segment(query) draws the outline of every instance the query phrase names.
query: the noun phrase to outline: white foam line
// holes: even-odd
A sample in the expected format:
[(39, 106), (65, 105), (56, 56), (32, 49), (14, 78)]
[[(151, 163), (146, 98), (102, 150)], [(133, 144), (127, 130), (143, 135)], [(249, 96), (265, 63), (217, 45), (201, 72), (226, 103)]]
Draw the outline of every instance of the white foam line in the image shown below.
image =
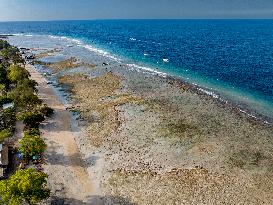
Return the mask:
[[(207, 94), (208, 95), (213, 97), (214, 98), (219, 99), (219, 96), (216, 94), (212, 92), (201, 88), (198, 88), (196, 89), (202, 92)], [(196, 85), (196, 84), (195, 83), (195, 85)]]
[(147, 71), (151, 74), (155, 74), (159, 75), (163, 77), (167, 77), (167, 74), (163, 72), (158, 71), (148, 67), (140, 66), (139, 66), (135, 64), (126, 64), (130, 69), (135, 70), (139, 72), (143, 71)]
[(11, 35), (18, 36), (24, 36), (24, 34), (20, 33), (15, 33)]
[[(239, 108), (239, 111), (249, 116), (250, 117), (254, 118), (255, 119), (261, 120), (261, 118), (259, 118), (256, 116), (250, 113), (249, 113), (246, 111)], [(265, 124), (270, 124), (267, 120), (263, 120), (263, 122), (267, 123)]]
[(85, 48), (90, 51), (94, 52), (104, 57), (106, 57), (115, 61), (119, 63), (121, 63), (121, 59), (118, 58), (112, 55), (108, 52), (101, 49), (99, 49), (89, 44), (85, 44), (80, 40), (76, 39), (63, 36), (59, 37), (60, 36), (54, 36), (50, 35), (49, 37), (56, 39), (65, 40), (70, 41), (68, 42), (74, 43), (78, 46), (84, 47)]
[(109, 58), (119, 63), (121, 63), (121, 59), (118, 58), (105, 51), (94, 47), (90, 45), (82, 45), (82, 47), (83, 47), (102, 56)]
[[(221, 98), (220, 97), (220, 96), (212, 92), (201, 88), (198, 88), (196, 89), (208, 95), (213, 97), (214, 98), (218, 99), (223, 102), (228, 103), (228, 101), (226, 101)], [(238, 108), (240, 112), (241, 112), (252, 118), (260, 120), (262, 119), (258, 117), (253, 114), (250, 113), (246, 111), (239, 108)], [(271, 124), (268, 121), (264, 120), (263, 121), (267, 124)], [(197, 85), (196, 83), (195, 85)]]

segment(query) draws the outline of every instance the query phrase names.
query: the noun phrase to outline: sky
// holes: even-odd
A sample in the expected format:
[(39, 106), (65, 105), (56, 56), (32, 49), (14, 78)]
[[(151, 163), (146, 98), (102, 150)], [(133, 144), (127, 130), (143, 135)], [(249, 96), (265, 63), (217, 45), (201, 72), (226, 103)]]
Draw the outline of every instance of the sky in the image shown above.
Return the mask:
[(49, 20), (69, 20), (92, 19), (157, 19), (202, 18), (273, 18), (273, 0), (0, 0), (0, 21), (14, 21)]

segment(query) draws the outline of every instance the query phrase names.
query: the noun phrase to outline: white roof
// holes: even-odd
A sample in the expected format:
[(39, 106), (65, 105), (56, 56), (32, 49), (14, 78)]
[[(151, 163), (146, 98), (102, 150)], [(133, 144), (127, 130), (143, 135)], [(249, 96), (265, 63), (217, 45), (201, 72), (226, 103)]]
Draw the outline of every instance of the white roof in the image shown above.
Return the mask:
[(13, 103), (9, 103), (3, 104), (3, 109), (13, 108), (14, 107), (14, 103), (12, 102)]

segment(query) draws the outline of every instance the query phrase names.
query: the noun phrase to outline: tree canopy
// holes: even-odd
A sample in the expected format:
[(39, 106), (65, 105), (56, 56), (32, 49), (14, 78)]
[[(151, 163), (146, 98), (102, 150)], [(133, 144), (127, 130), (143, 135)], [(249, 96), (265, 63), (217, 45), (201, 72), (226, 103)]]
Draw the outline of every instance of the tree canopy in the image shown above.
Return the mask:
[(20, 63), (25, 64), (25, 60), (22, 57), (20, 53), (20, 51), (17, 47), (11, 46), (4, 48), (1, 50), (1, 55), (3, 58), (5, 62), (3, 62), (7, 65), (11, 63), (15, 64), (19, 64)]
[(9, 68), (8, 79), (12, 81), (14, 83), (18, 83), (18, 82), (23, 80), (24, 79), (29, 77), (29, 75), (28, 71), (24, 68), (17, 65), (11, 65)]
[(33, 93), (33, 89), (29, 87), (19, 86), (17, 86), (17, 87), (7, 94), (8, 98), (14, 100), (15, 104), (25, 110), (34, 109), (32, 108), (38, 105), (41, 105), (42, 102), (37, 95)]
[(46, 149), (46, 144), (44, 140), (38, 135), (35, 135), (25, 134), (23, 138), (21, 139), (19, 143), (20, 143), (20, 150), (23, 154), (26, 157), (30, 157), (30, 158), (36, 155), (41, 155)]
[(0, 65), (0, 84), (4, 84), (6, 87), (8, 85), (9, 81), (7, 78), (7, 72), (3, 65), (1, 63)]
[(33, 205), (42, 201), (46, 199), (50, 196), (50, 190), (46, 187), (48, 175), (42, 172), (38, 172), (33, 167), (28, 169), (18, 171), (7, 180), (0, 181), (0, 195), (2, 199), (1, 204), (15, 205), (19, 205), (25, 203), (30, 204), (28, 205)]
[(10, 47), (10, 45), (7, 41), (0, 39), (0, 50)]
[(4, 129), (0, 131), (0, 143), (3, 143), (5, 140), (6, 139), (12, 136), (12, 132), (8, 129)]
[(17, 118), (20, 120), (24, 122), (22, 123), (24, 123), (26, 127), (31, 128), (38, 128), (40, 123), (44, 121), (45, 119), (44, 115), (38, 112), (26, 112), (22, 114)]

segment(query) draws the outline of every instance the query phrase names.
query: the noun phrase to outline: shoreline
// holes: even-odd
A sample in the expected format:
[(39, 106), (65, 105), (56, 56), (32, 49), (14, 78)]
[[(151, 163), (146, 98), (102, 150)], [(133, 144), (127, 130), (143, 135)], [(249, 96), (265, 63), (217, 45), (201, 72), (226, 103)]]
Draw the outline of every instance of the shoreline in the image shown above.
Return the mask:
[[(241, 186), (243, 186), (241, 184), (237, 184), (238, 182), (243, 183), (247, 187), (249, 186), (247, 180), (248, 176), (249, 175), (245, 173), (241, 173), (238, 177), (234, 172), (234, 170), (228, 170), (231, 168), (223, 168), (225, 169), (213, 167), (215, 168), (208, 168), (215, 165), (214, 164), (217, 162), (212, 162), (207, 168), (207, 165), (202, 162), (185, 165), (183, 167), (179, 162), (176, 166), (175, 164), (172, 160), (176, 161), (177, 159), (173, 158), (172, 154), (165, 151), (165, 150), (169, 145), (167, 144), (165, 148), (161, 147), (161, 151), (165, 152), (165, 154), (158, 153), (158, 158), (162, 157), (163, 158), (167, 156), (165, 155), (170, 155), (171, 158), (167, 160), (169, 161), (168, 164), (170, 164), (161, 168), (155, 167), (163, 165), (163, 162), (160, 161), (160, 159), (155, 159), (155, 158), (157, 151), (153, 154), (150, 155), (154, 156), (150, 159), (147, 159), (144, 154), (146, 151), (140, 149), (140, 146), (139, 149), (141, 154), (136, 155), (138, 152), (134, 154), (134, 152), (131, 153), (132, 149), (132, 147), (137, 146), (134, 142), (127, 142), (127, 140), (132, 140), (120, 136), (124, 136), (121, 134), (124, 127), (126, 127), (126, 129), (130, 129), (136, 125), (136, 129), (141, 133), (139, 135), (135, 136), (139, 141), (136, 142), (142, 144), (144, 139), (139, 139), (139, 137), (143, 137), (147, 134), (152, 134), (149, 132), (155, 132), (149, 129), (147, 129), (148, 133), (138, 130), (140, 129), (139, 120), (143, 119), (140, 114), (140, 119), (138, 119), (133, 120), (132, 124), (130, 119), (126, 119), (130, 116), (129, 112), (131, 112), (135, 113), (138, 117), (138, 111), (133, 110), (135, 109), (134, 102), (129, 102), (129, 109), (128, 109), (126, 104), (124, 105), (116, 105), (115, 108), (117, 110), (119, 118), (119, 122), (120, 124), (118, 130), (114, 131), (113, 132), (110, 136), (116, 138), (116, 137), (121, 137), (120, 141), (121, 142), (117, 142), (122, 144), (120, 150), (115, 150), (115, 145), (111, 145), (111, 139), (107, 137), (107, 143), (102, 143), (104, 144), (100, 146), (106, 146), (106, 148), (92, 148), (99, 151), (93, 151), (93, 153), (105, 153), (101, 156), (106, 156), (110, 155), (110, 160), (112, 154), (109, 153), (108, 148), (109, 145), (109, 149), (113, 149), (116, 151), (113, 151), (114, 156), (117, 155), (121, 155), (119, 160), (114, 157), (110, 162), (105, 161), (106, 165), (104, 166), (108, 171), (104, 170), (106, 177), (103, 182), (104, 186), (109, 187), (105, 190), (104, 188), (105, 193), (110, 194), (108, 193), (114, 194), (120, 195), (120, 193), (122, 197), (126, 197), (130, 196), (130, 198), (132, 198), (134, 202), (138, 202), (141, 204), (138, 198), (138, 197), (131, 193), (136, 192), (135, 188), (136, 188), (134, 183), (140, 183), (140, 184), (136, 186), (141, 186), (140, 193), (144, 193), (143, 192), (146, 187), (144, 189), (144, 184), (141, 184), (143, 180), (148, 180), (144, 177), (146, 176), (150, 177), (148, 184), (149, 183), (155, 183), (156, 189), (160, 189), (157, 186), (157, 182), (154, 182), (154, 180), (160, 178), (165, 182), (163, 183), (169, 183), (166, 181), (172, 180), (168, 177), (174, 176), (173, 175), (182, 177), (184, 175), (194, 175), (194, 179), (196, 176), (196, 180), (203, 180), (203, 176), (205, 178), (212, 178), (213, 181), (215, 180), (217, 181), (219, 177), (225, 179), (222, 186), (231, 186), (231, 187), (235, 186), (234, 189), (239, 191)], [(84, 93), (89, 91), (85, 89), (92, 89), (89, 87), (92, 87), (89, 82), (88, 78), (84, 78), (84, 79), (80, 80), (76, 80), (72, 78), (76, 77), (70, 76), (70, 77), (72, 81), (68, 81), (67, 83), (72, 85), (72, 93), (71, 95), (73, 96), (74, 100), (79, 100), (85, 102), (83, 103), (87, 103), (89, 102), (82, 99), (81, 98), (85, 98), (89, 95)], [(90, 115), (90, 112), (84, 110), (84, 107), (89, 106), (93, 106), (86, 104), (74, 106), (77, 110), (79, 107), (83, 107), (80, 109), (80, 113), (82, 113), (84, 119), (88, 122), (89, 120), (88, 116)], [(214, 101), (215, 104), (215, 99), (211, 99), (209, 96), (202, 94), (199, 93), (198, 96), (206, 99), (207, 98), (209, 97), (208, 101)], [(144, 157), (144, 161), (148, 160), (148, 163), (153, 163), (157, 164), (156, 166), (152, 165), (146, 165), (145, 162), (141, 162), (141, 157)], [(169, 85), (170, 83), (169, 79), (164, 78), (163, 80), (159, 75), (159, 82), (166, 81)], [(238, 121), (246, 123), (246, 119), (248, 121), (245, 117), (239, 118), (241, 119), (236, 118), (236, 121)], [(202, 149), (209, 150), (212, 145), (208, 144), (208, 147), (206, 147), (206, 142), (205, 145), (201, 145)], [(180, 178), (175, 177), (174, 182), (176, 183), (174, 184), (179, 183)], [(123, 149), (129, 149), (128, 153), (125, 155), (123, 153)], [(224, 109), (224, 113), (232, 111), (230, 109), (226, 109), (226, 105)], [(244, 194), (247, 199), (247, 200), (252, 201), (252, 200), (246, 193)], [(164, 200), (166, 200), (166, 198), (162, 198), (161, 202), (157, 201), (158, 204), (164, 203)], [(92, 130), (89, 137), (93, 136), (97, 131), (93, 132)], [(124, 184), (124, 179), (126, 182), (127, 179), (131, 182), (127, 184)], [(158, 78), (158, 76), (155, 76), (151, 77), (147, 77), (153, 79)], [(234, 185), (228, 185), (230, 181), (233, 181)], [(234, 197), (238, 197), (235, 193), (230, 194)], [(155, 200), (154, 202), (150, 201), (151, 203), (155, 203), (156, 200), (152, 195), (152, 199)], [(190, 89), (185, 93), (190, 93), (193, 91)], [(106, 77), (105, 76), (105, 82), (107, 82), (107, 80), (111, 80)], [(170, 197), (175, 200), (177, 200), (175, 196)], [(193, 148), (194, 152), (200, 152), (194, 149), (196, 149), (197, 148)], [(83, 91), (82, 85), (83, 86), (87, 86)], [(111, 163), (116, 163), (121, 165), (114, 165)], [(94, 78), (94, 83), (96, 78), (100, 78), (100, 76)], [(143, 197), (142, 199), (148, 200), (148, 199), (142, 196)], [(92, 140), (97, 140), (97, 138), (92, 138)], [(120, 162), (120, 160), (125, 160), (125, 162)], [(98, 168), (94, 167), (91, 171), (95, 169), (95, 170)], [(189, 129), (195, 129), (193, 126), (193, 128), (189, 127)], [(129, 145), (125, 145), (124, 143), (129, 143)], [(175, 186), (170, 184), (166, 186)], [(79, 97), (74, 98), (75, 96), (79, 96), (80, 98), (77, 98)], [(154, 112), (153, 112), (155, 116), (158, 115)], [(256, 122), (255, 120), (254, 123), (252, 122), (251, 124), (255, 124)], [(121, 107), (125, 106), (125, 109), (121, 108)], [(157, 119), (153, 119), (153, 121), (157, 121)], [(213, 189), (215, 188), (209, 187), (209, 189)], [(194, 92), (193, 95), (194, 95), (198, 93)], [(142, 112), (146, 113), (145, 109)], [(154, 123), (152, 122), (148, 121), (148, 123)], [(179, 127), (177, 128), (175, 127), (174, 129), (179, 129)], [(153, 190), (148, 189), (148, 191), (152, 191)], [(134, 123), (133, 122), (136, 120), (138, 121)], [(182, 124), (182, 129), (183, 128), (184, 124)], [(133, 160), (132, 156), (136, 159)], [(82, 82), (86, 79), (86, 82)], [(77, 85), (79, 82), (81, 85)], [(136, 135), (135, 131), (134, 133), (133, 131), (134, 135)], [(204, 181), (203, 183), (209, 183)], [(218, 182), (212, 182), (217, 184)], [(186, 198), (190, 198), (188, 195)], [(128, 111), (129, 113), (124, 114)], [(211, 151), (213, 152), (214, 147)], [(221, 173), (220, 176), (217, 174)], [(251, 157), (252, 159), (252, 153), (251, 155), (250, 153)], [(130, 160), (132, 160), (134, 161), (130, 162)], [(149, 162), (151, 159), (152, 160), (153, 161)], [(174, 192), (178, 190), (173, 190)], [(112, 97), (115, 98), (115, 95)], [(110, 97), (109, 101), (112, 98)], [(110, 167), (112, 168), (107, 168), (106, 167)], [(178, 196), (182, 195), (177, 193), (179, 195)], [(172, 88), (173, 84), (171, 84)], [(183, 88), (184, 84), (182, 84)], [(159, 125), (160, 127), (163, 125)], [(126, 156), (127, 154), (130, 156)], [(138, 165), (140, 162), (140, 166)], [(186, 182), (186, 184), (188, 183), (190, 182)], [(166, 193), (167, 195), (170, 193)], [(137, 148), (134, 149), (138, 150)], [(134, 180), (139, 179), (136, 181)], [(138, 105), (135, 106), (138, 107)], [(125, 177), (125, 179), (122, 178)], [(210, 198), (210, 196), (207, 197)], [(92, 78), (91, 81), (92, 83)], [(88, 126), (89, 122), (87, 125)], [(183, 186), (185, 185), (184, 183)], [(189, 191), (190, 192), (193, 190)]]
[[(199, 85), (193, 83), (189, 83), (181, 78), (177, 78), (173, 76), (169, 76), (165, 77), (162, 78), (165, 78), (170, 81), (170, 83), (178, 84), (179, 87), (188, 86), (190, 90), (202, 96), (212, 99), (220, 105), (218, 106), (222, 106), (229, 110), (231, 110), (235, 113), (240, 117), (246, 118), (251, 122), (256, 123), (260, 123), (266, 126), (272, 127), (273, 125), (273, 118), (268, 117), (258, 113), (246, 107), (242, 108), (239, 107), (236, 103), (226, 99), (226, 100), (221, 97), (221, 94), (217, 93), (208, 93), (210, 92), (206, 90), (206, 88)], [(159, 77), (163, 77), (162, 76), (159, 75)]]
[(179, 81), (180, 84), (189, 86), (193, 91), (202, 94), (200, 95), (205, 95), (219, 101), (222, 106), (226, 104), (228, 108), (232, 108), (235, 112), (239, 113), (239, 116), (247, 115), (247, 117), (252, 121), (256, 121), (262, 123), (266, 125), (273, 126), (273, 116), (271, 117), (258, 113), (258, 111), (254, 109), (250, 109), (246, 104), (240, 108), (241, 105), (237, 105), (233, 100), (227, 98), (225, 99), (219, 91), (208, 89), (207, 87), (197, 84), (193, 82), (189, 82), (183, 77), (178, 77), (172, 74), (169, 74), (165, 72), (157, 70), (157, 68), (139, 66), (138, 64), (129, 64), (125, 62), (121, 62), (121, 58), (117, 55), (110, 53), (107, 51), (102, 50), (91, 45), (85, 43), (81, 40), (70, 37), (64, 36), (56, 36), (48, 35), (49, 37), (56, 38), (65, 39), (83, 47), (90, 51), (89, 47), (92, 47), (91, 52), (95, 52), (99, 55), (101, 55), (107, 59), (115, 60), (117, 64), (121, 63), (127, 67), (129, 70), (131, 66), (136, 67), (132, 70), (139, 70), (144, 73), (147, 72), (153, 74), (151, 75), (156, 75), (163, 78), (169, 79), (172, 81)]
[[(52, 70), (52, 74), (48, 78), (58, 80), (58, 86), (69, 95), (71, 106), (69, 110), (78, 112), (81, 116), (77, 120), (80, 126), (86, 135), (81, 135), (82, 139), (77, 137), (79, 148), (87, 165), (88, 173), (100, 180), (100, 186), (104, 200), (142, 204), (160, 204), (186, 202), (190, 204), (203, 203), (213, 204), (222, 203), (232, 204), (236, 201), (249, 204), (267, 203), (273, 197), (269, 194), (271, 186), (267, 180), (272, 174), (272, 146), (270, 128), (257, 121), (252, 122), (245, 116), (233, 110), (231, 105), (221, 104), (218, 100), (200, 91), (197, 87), (174, 79), (166, 78), (152, 74), (143, 73), (124, 69), (124, 65), (120, 66), (108, 61), (104, 58), (97, 62), (94, 54), (87, 57), (98, 66), (92, 69), (85, 63), (86, 69), (77, 69), (77, 65), (82, 65), (81, 61), (72, 66), (69, 61), (52, 62), (55, 68), (62, 64), (62, 69)], [(69, 85), (68, 91), (63, 85)], [(193, 193), (197, 193), (201, 197), (196, 197)], [(67, 58), (74, 54), (69, 53)], [(101, 65), (106, 61), (106, 65)], [(68, 63), (67, 67), (64, 62)]]
[(95, 53), (100, 56), (101, 56), (107, 60), (110, 60), (117, 64), (119, 64), (126, 67), (126, 69), (133, 70), (137, 72), (141, 72), (146, 73), (160, 77), (168, 79), (171, 81), (179, 82), (179, 84), (186, 85), (192, 89), (193, 91), (202, 95), (210, 97), (214, 99), (222, 106), (226, 106), (228, 109), (232, 109), (241, 117), (245, 115), (251, 121), (264, 124), (271, 127), (273, 126), (273, 116), (271, 117), (265, 115), (260, 113), (257, 109), (251, 109), (247, 103), (241, 104), (236, 103), (234, 100), (222, 96), (221, 92), (214, 89), (211, 89), (193, 82), (189, 82), (186, 78), (182, 77), (178, 77), (172, 74), (169, 74), (165, 72), (157, 70), (157, 68), (148, 67), (144, 66), (140, 66), (136, 64), (129, 64), (125, 62), (117, 55), (115, 55), (107, 51), (105, 51), (90, 44), (83, 42), (83, 40), (71, 37), (45, 34), (46, 35), (40, 34), (27, 34), (21, 33), (23, 34), (4, 34), (8, 36), (6, 37), (13, 36), (27, 36), (31, 37), (36, 36), (41, 36), (50, 38), (54, 39), (65, 40), (70, 43), (75, 44), (74, 46), (80, 46), (90, 51)]
[[(75, 139), (76, 132), (72, 130), (72, 121), (70, 112), (66, 110), (66, 106), (60, 100), (55, 90), (52, 86), (47, 84), (48, 81), (38, 72), (34, 66), (28, 64), (25, 68), (30, 72), (31, 78), (35, 80), (38, 84), (38, 94), (43, 100), (46, 103), (54, 109), (55, 113), (52, 118), (48, 120), (41, 126), (42, 136), (46, 139), (48, 150), (45, 154), (46, 162), (43, 166), (46, 172), (49, 176), (49, 180), (48, 182), (52, 192), (51, 200), (55, 203), (70, 203), (71, 197), (73, 200), (88, 201), (91, 196), (95, 196), (99, 193), (97, 188), (91, 182), (89, 174), (85, 170), (85, 165), (82, 159), (81, 154)], [(72, 187), (69, 180), (74, 180), (74, 184)], [(53, 177), (54, 175), (59, 177)]]

